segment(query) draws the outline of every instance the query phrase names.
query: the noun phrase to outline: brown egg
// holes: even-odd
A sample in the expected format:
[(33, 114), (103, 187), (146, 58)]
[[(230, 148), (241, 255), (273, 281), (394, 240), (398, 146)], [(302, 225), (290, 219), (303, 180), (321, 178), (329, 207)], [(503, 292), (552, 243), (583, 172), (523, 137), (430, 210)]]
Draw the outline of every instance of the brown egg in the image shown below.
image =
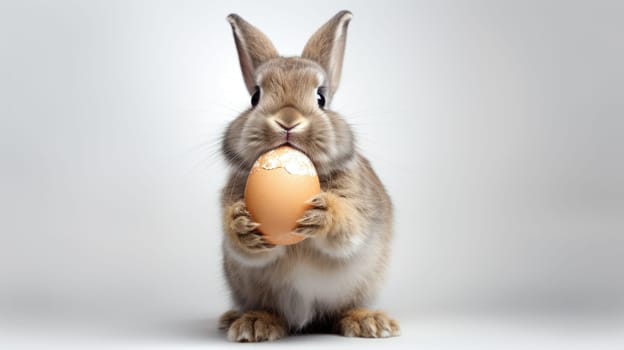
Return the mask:
[(277, 245), (287, 245), (294, 244), (306, 238), (292, 233), (298, 219), (300, 219), (309, 206), (306, 202), (320, 192), (320, 185), (317, 173), (310, 159), (303, 153), (291, 147), (283, 146), (263, 154), (254, 164), (248, 177), (245, 190), (245, 202), (252, 219), (260, 225), (258, 229), (266, 236), (267, 241)]

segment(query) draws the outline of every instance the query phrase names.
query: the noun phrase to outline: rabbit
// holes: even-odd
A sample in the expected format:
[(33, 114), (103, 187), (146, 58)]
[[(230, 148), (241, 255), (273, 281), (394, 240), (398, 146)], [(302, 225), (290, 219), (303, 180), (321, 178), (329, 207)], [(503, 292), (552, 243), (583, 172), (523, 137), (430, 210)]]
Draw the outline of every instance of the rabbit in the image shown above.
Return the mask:
[[(389, 259), (392, 234), (392, 206), (389, 196), (368, 161), (356, 148), (353, 132), (345, 120), (329, 107), (339, 84), (346, 41), (347, 27), (353, 15), (348, 11), (341, 11), (316, 31), (306, 44), (301, 57), (281, 57), (265, 35), (235, 13), (226, 17), (232, 28), (244, 82), (251, 97), (251, 106), (228, 125), (222, 139), (222, 152), (230, 168), (229, 176), (221, 195), (224, 237), (222, 243), (224, 273), (235, 307), (221, 316), (219, 326), (231, 341), (246, 342), (272, 341), (292, 334), (318, 332), (339, 334), (344, 336), (373, 338), (397, 336), (401, 332), (398, 323), (382, 312), (366, 309), (380, 287)], [(245, 207), (244, 190), (247, 176), (255, 161), (262, 153), (286, 144), (300, 150), (308, 156), (316, 167), (322, 191), (308, 201), (310, 208), (297, 223), (294, 233), (305, 236), (304, 240), (294, 245), (276, 246), (266, 241)]]

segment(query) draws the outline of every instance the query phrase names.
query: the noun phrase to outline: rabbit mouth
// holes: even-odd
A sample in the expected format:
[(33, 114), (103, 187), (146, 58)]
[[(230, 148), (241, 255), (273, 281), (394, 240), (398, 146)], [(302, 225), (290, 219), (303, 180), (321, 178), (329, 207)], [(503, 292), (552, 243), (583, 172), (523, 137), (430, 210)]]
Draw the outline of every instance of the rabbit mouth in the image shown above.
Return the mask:
[(287, 140), (282, 142), (276, 146), (269, 149), (272, 150), (286, 146), (294, 149), (302, 153), (312, 161), (316, 165), (315, 159), (312, 156), (308, 151), (296, 144), (291, 140)]
[(303, 149), (292, 142), (292, 140), (287, 140), (283, 142), (276, 147), (275, 148), (286, 146), (293, 148), (303, 153), (309, 158), (311, 158), (309, 154)]

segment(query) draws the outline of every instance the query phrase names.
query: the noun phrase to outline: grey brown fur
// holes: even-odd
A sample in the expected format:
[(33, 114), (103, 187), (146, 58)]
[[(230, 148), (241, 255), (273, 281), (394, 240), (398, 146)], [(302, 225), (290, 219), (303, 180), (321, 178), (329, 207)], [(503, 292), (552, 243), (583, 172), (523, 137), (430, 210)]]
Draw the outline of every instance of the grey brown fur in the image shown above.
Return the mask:
[[(339, 84), (350, 12), (341, 11), (319, 29), (308, 42), (301, 57), (280, 57), (266, 36), (237, 15), (227, 16), (232, 26), (244, 80), (251, 95), (260, 88), (260, 103), (246, 111), (230, 123), (224, 135), (222, 150), (232, 170), (222, 193), (223, 223), (223, 267), (236, 309), (225, 313), (220, 320), (220, 328), (226, 331), (230, 340), (251, 342), (280, 339), (290, 333), (320, 331), (359, 337), (385, 337), (399, 335), (399, 325), (383, 313), (364, 309), (377, 293), (388, 263), (392, 230), (392, 206), (386, 191), (367, 160), (356, 150), (352, 131), (343, 118), (329, 109), (329, 103)], [(319, 174), (322, 192), (310, 200), (311, 207), (298, 222), (295, 232), (308, 238), (292, 246), (275, 246), (267, 242), (249, 216), (243, 200), (246, 178), (253, 163), (260, 155), (287, 142), (308, 155), (315, 165)], [(328, 100), (324, 109), (318, 106), (316, 92), (320, 88)]]

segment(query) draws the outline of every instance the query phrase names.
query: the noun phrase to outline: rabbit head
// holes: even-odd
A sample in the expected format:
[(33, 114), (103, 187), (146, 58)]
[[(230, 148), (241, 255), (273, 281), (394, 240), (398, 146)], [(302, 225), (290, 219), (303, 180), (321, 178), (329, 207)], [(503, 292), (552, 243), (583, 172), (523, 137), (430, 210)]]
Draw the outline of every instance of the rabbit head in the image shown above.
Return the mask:
[(227, 18), (232, 27), (244, 81), (251, 98), (250, 107), (228, 125), (223, 139), (222, 150), (228, 162), (237, 169), (249, 169), (258, 157), (269, 150), (284, 145), (289, 145), (302, 151), (312, 160), (322, 177), (344, 169), (354, 157), (355, 151), (353, 135), (349, 126), (339, 115), (330, 109), (332, 98), (339, 84), (346, 41), (347, 28), (352, 15), (347, 11), (341, 11), (321, 27), (308, 41), (300, 57), (281, 57), (265, 35), (236, 14), (231, 14)]

